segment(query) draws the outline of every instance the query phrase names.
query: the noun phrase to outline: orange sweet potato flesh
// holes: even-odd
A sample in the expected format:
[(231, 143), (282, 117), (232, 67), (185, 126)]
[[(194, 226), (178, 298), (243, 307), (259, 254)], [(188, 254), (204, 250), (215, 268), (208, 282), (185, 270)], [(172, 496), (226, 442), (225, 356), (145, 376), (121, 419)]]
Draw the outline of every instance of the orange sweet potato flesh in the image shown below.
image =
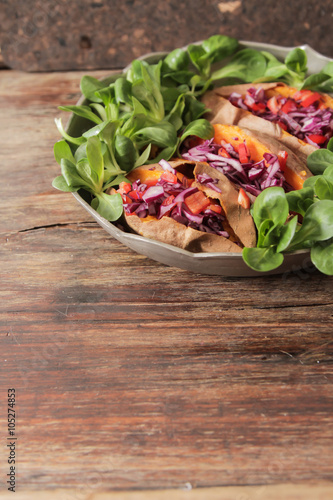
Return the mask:
[(238, 151), (239, 144), (245, 141), (248, 149), (250, 153), (250, 159), (258, 162), (262, 160), (264, 153), (270, 153), (269, 149), (254, 137), (247, 135), (244, 130), (237, 126), (232, 126), (221, 124), (214, 124), (213, 126), (215, 131), (214, 138), (215, 142), (219, 143), (223, 140), (230, 144)]
[[(288, 98), (292, 98), (298, 90), (294, 87), (290, 87), (282, 82), (274, 82), (270, 83), (261, 83), (255, 84), (251, 83), (220, 87), (206, 93), (202, 99), (203, 103), (211, 110), (204, 116), (213, 123), (223, 123), (243, 127), (269, 135), (277, 139), (295, 153), (306, 163), (307, 156), (317, 149), (311, 145), (281, 129), (279, 125), (264, 119), (259, 116), (254, 115), (249, 111), (238, 108), (234, 106), (227, 100), (232, 92), (236, 92), (244, 96), (249, 88), (263, 88), (267, 97), (271, 97), (279, 95)], [(327, 94), (321, 93), (321, 100), (319, 104), (319, 109), (329, 108), (333, 109), (333, 98)], [(302, 185), (301, 180), (291, 168), (291, 172), (287, 172), (288, 181), (295, 189), (299, 189)], [(309, 172), (305, 166), (308, 176)]]
[(138, 167), (127, 175), (128, 181), (133, 182), (139, 179), (142, 184), (146, 184), (148, 188), (156, 184), (164, 170), (162, 168), (159, 164), (147, 165)]
[[(148, 188), (149, 187), (156, 184), (164, 170), (159, 163), (154, 163), (156, 164), (144, 165), (136, 168), (130, 172), (127, 176), (128, 180), (132, 182), (139, 179), (142, 184), (146, 184)], [(178, 168), (180, 172), (187, 173), (191, 174), (192, 173), (195, 162), (191, 161), (186, 161), (182, 159), (171, 160), (171, 164), (173, 168)]]
[(259, 133), (255, 134), (251, 131), (242, 129), (237, 126), (232, 126), (220, 124), (214, 124), (213, 126), (215, 131), (214, 140), (219, 143), (222, 139), (233, 145), (237, 151), (239, 144), (245, 140), (250, 153), (250, 158), (256, 162), (261, 161), (263, 158), (264, 153), (271, 153), (276, 154), (283, 149), (287, 151), (288, 157), (284, 173), (287, 182), (295, 189), (301, 189), (306, 178), (312, 175), (303, 162), (299, 160), (295, 154), (287, 148), (275, 140), (264, 134)]

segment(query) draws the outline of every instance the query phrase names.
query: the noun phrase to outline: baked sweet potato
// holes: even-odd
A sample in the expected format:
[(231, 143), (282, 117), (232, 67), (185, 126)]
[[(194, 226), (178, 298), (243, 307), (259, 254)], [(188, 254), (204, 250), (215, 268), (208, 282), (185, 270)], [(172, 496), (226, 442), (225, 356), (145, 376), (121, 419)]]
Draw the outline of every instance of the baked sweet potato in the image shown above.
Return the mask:
[[(292, 129), (288, 124), (288, 114), (299, 110), (303, 111), (311, 106), (319, 110), (333, 110), (333, 99), (327, 95), (305, 90), (301, 92), (280, 82), (278, 83), (244, 84), (220, 87), (208, 92), (203, 96), (202, 100), (209, 110), (205, 117), (213, 123), (220, 123), (235, 125), (268, 135), (276, 139), (293, 151), (305, 162), (308, 155), (319, 147), (323, 147), (327, 143), (333, 132), (330, 125), (324, 127), (324, 132), (317, 133), (316, 128), (311, 133), (311, 126), (297, 131)], [(251, 99), (251, 89), (263, 89), (264, 102), (256, 102)], [(241, 103), (232, 98), (233, 105), (229, 100), (230, 96), (236, 94), (241, 95)], [(267, 120), (267, 112), (272, 112), (271, 116)]]
[[(184, 199), (184, 207), (191, 220), (198, 220), (206, 210), (214, 217), (217, 212), (219, 220), (223, 219), (221, 230), (221, 234), (214, 234), (206, 225), (204, 230), (199, 230), (200, 224), (188, 224), (179, 222), (181, 217), (172, 217), (169, 212), (175, 208), (171, 199), (170, 210), (162, 216), (157, 213), (152, 216), (149, 212), (143, 213), (140, 207), (131, 213), (126, 203), (124, 204), (126, 221), (130, 228), (140, 235), (179, 247), (194, 252), (230, 252), (241, 253), (243, 246), (256, 246), (256, 232), (253, 220), (248, 209), (244, 209), (238, 202), (238, 190), (225, 176), (205, 163), (199, 163), (178, 159), (168, 163), (177, 173), (178, 186), (180, 181), (191, 192)], [(143, 166), (136, 169), (128, 175), (128, 179), (138, 188), (143, 184), (147, 185), (158, 177), (163, 181), (168, 178), (160, 164)], [(214, 182), (214, 188), (201, 184), (200, 179), (206, 175)], [(189, 199), (196, 197), (197, 193), (203, 198), (200, 202), (203, 210), (195, 211), (198, 201)], [(163, 203), (169, 202), (167, 197)], [(125, 202), (129, 201), (126, 194)], [(131, 192), (126, 191), (130, 197)]]
[(226, 176), (217, 170), (205, 163), (197, 163), (194, 169), (195, 179), (205, 174), (212, 178), (217, 179), (216, 187), (220, 189), (221, 193), (215, 190), (205, 184), (201, 184), (197, 179), (194, 184), (197, 188), (205, 193), (208, 197), (219, 201), (226, 216), (227, 221), (234, 235), (238, 237), (242, 245), (248, 247), (254, 247), (256, 244), (256, 233), (252, 218), (248, 209), (245, 209), (239, 204), (238, 199), (239, 192)]
[[(295, 189), (301, 189), (305, 180), (312, 175), (305, 162), (292, 150), (287, 145), (283, 144), (277, 139), (260, 130), (249, 129), (237, 126), (231, 126), (219, 123), (214, 124), (215, 134), (214, 139), (218, 144), (223, 140), (237, 147), (239, 143), (245, 141), (250, 152), (252, 158), (255, 162), (260, 161), (263, 157), (264, 153), (271, 153), (278, 155), (283, 149), (287, 154), (287, 159), (284, 171), (284, 175), (287, 182)], [(258, 118), (249, 114), (247, 121), (248, 125), (253, 119)], [(223, 113), (222, 119), (229, 115)]]
[(140, 218), (136, 215), (126, 215), (126, 220), (129, 226), (137, 233), (145, 237), (166, 243), (195, 253), (208, 252), (223, 252), (242, 253), (242, 248), (234, 242), (229, 239), (213, 234), (196, 230), (185, 226), (168, 217), (164, 217), (159, 220), (148, 218), (146, 220)]

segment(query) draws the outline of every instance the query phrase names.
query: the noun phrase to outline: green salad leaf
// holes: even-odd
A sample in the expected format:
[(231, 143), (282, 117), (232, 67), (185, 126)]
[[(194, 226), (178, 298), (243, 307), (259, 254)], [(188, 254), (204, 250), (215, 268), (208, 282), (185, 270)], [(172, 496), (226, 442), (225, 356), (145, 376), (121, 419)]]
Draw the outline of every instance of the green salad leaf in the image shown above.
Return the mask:
[[(252, 209), (252, 214), (258, 233), (257, 248), (244, 248), (242, 253), (244, 261), (253, 269), (260, 271), (270, 271), (275, 269), (283, 263), (285, 253), (303, 249), (311, 248), (310, 255), (313, 264), (322, 272), (329, 275), (333, 275), (333, 163), (325, 169), (322, 175), (317, 175), (306, 180), (302, 189), (285, 193), (282, 188), (274, 187), (268, 188), (261, 192), (254, 202)], [(299, 224), (297, 215), (290, 218), (290, 211), (302, 216), (302, 222)]]

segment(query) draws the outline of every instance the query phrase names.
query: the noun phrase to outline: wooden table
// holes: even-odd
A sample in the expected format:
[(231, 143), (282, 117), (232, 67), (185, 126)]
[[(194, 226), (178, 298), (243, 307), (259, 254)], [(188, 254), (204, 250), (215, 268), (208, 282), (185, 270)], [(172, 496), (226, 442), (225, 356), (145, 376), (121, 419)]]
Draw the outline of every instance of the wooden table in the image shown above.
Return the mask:
[[(59, 137), (53, 118), (68, 116), (56, 107), (77, 102), (81, 72), (27, 74), (4, 69), (0, 73), (1, 133), (1, 280), (0, 297), (1, 319), (1, 462), (1, 498), (14, 498), (7, 488), (8, 461), (7, 389), (16, 388), (16, 499), (141, 499), (146, 498), (259, 500), (264, 499), (331, 499), (333, 495), (332, 473), (333, 455), (333, 279), (316, 272), (294, 272), (286, 275), (244, 279), (197, 275), (159, 264), (126, 248), (103, 231), (70, 195), (55, 191), (50, 184), (60, 170), (53, 157), (53, 144)], [(97, 71), (90, 74), (100, 78), (108, 72)], [(159, 490), (150, 493), (135, 490)]]

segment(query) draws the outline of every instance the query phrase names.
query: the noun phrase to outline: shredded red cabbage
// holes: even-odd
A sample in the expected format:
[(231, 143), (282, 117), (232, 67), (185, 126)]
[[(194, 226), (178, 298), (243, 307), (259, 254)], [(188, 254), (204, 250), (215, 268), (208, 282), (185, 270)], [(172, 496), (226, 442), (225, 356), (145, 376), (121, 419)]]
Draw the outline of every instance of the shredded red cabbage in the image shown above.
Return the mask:
[[(229, 234), (224, 227), (225, 217), (221, 214), (216, 212), (209, 207), (198, 214), (193, 214), (184, 202), (187, 197), (199, 191), (197, 187), (188, 187), (188, 179), (184, 176), (182, 180), (174, 183), (161, 179), (155, 185), (148, 188), (146, 184), (141, 183), (139, 179), (132, 183), (132, 190), (126, 194), (126, 198), (123, 203), (126, 214), (135, 214), (141, 218), (144, 218), (150, 215), (155, 216), (160, 219), (167, 214), (176, 221), (188, 227), (201, 231), (219, 235), (228, 238)], [(201, 184), (205, 185), (218, 192), (222, 192), (216, 185), (218, 181), (205, 174), (198, 176), (197, 181)], [(166, 160), (162, 160), (162, 169), (177, 173)]]
[[(333, 108), (319, 108), (319, 100), (308, 106), (302, 106), (302, 99), (294, 99), (291, 97), (276, 96), (277, 104), (275, 112), (267, 106), (269, 99), (262, 88), (249, 88), (244, 98), (238, 93), (234, 92), (229, 97), (229, 101), (234, 105), (238, 107), (249, 111), (253, 114), (261, 117), (272, 122), (278, 123), (286, 131), (300, 139), (316, 147), (325, 148), (329, 140), (333, 135)], [(321, 138), (314, 140), (315, 136), (321, 136)]]
[[(182, 157), (187, 160), (206, 162), (212, 167), (223, 173), (230, 181), (239, 186), (255, 197), (259, 195), (261, 191), (270, 186), (278, 186), (283, 187), (286, 192), (292, 189), (286, 182), (277, 156), (265, 152), (264, 159), (256, 163), (252, 159), (247, 163), (241, 163), (239, 159), (239, 154), (232, 145), (222, 141), (222, 144), (213, 143), (214, 139), (210, 139), (201, 144), (182, 152)], [(222, 147), (229, 155), (230, 158), (222, 156), (218, 153)], [(266, 160), (268, 166), (264, 165)]]

